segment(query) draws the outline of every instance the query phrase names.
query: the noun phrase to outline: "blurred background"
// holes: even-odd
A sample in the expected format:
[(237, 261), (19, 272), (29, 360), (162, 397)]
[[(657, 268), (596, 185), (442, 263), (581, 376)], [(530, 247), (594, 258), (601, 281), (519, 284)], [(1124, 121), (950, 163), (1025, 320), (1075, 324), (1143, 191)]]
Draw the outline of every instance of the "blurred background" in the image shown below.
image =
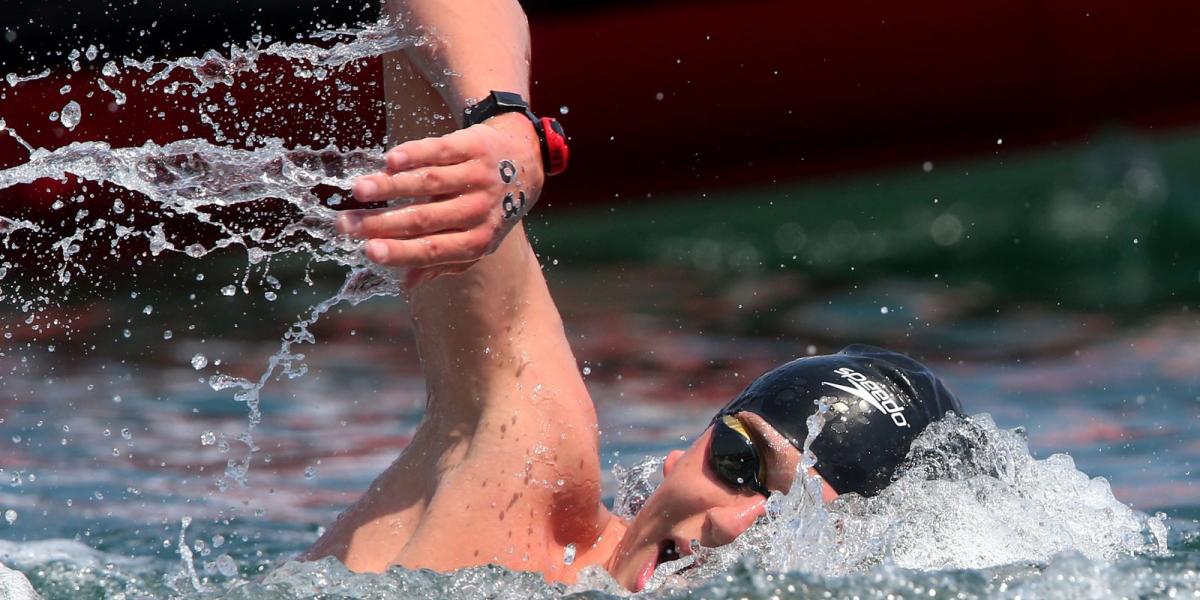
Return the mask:
[[(526, 1), (534, 37), (534, 108), (567, 123), (576, 159), (569, 175), (553, 181), (539, 210), (557, 224), (542, 234), (561, 259), (652, 261), (689, 252), (687, 240), (705, 239), (724, 256), (691, 255), (710, 266), (724, 268), (730, 261), (771, 266), (799, 261), (805, 274), (846, 281), (852, 263), (856, 276), (905, 273), (982, 281), (999, 293), (1078, 303), (1101, 302), (1108, 308), (1194, 298), (1200, 289), (1195, 253), (1186, 251), (1196, 224), (1194, 153), (1200, 116), (1200, 52), (1187, 30), (1200, 14), (1194, 2), (1158, 2), (1151, 8), (1116, 1), (929, 3), (917, 10), (873, 1), (815, 7), (781, 0), (719, 1), (645, 1)], [(6, 4), (0, 71), (23, 75), (51, 69), (50, 77), (23, 84), (0, 99), (0, 113), (36, 147), (54, 148), (75, 140), (104, 139), (116, 145), (190, 138), (202, 129), (196, 114), (146, 92), (117, 107), (104, 93), (80, 101), (98, 115), (71, 131), (45, 118), (75, 76), (69, 64), (91, 45), (114, 57), (176, 58), (258, 41), (291, 41), (314, 31), (378, 20), (375, 2), (336, 2), (295, 10), (283, 2), (147, 1), (136, 3), (58, 1), (51, 16), (44, 1), (14, 0)], [(327, 124), (293, 113), (275, 130), (261, 119), (256, 128), (294, 143), (380, 146), (383, 114), (375, 102), (360, 101), (325, 138), (311, 136)], [(376, 63), (353, 73), (359, 99), (378, 96)], [(0, 137), (0, 166), (17, 165), (27, 154), (15, 141)], [(283, 84), (275, 90), (318, 106), (320, 93)], [(27, 190), (5, 196), (23, 204), (49, 204), (49, 195)], [(565, 246), (582, 226), (598, 243)], [(234, 88), (236, 99), (255, 94)]]
[[(1200, 4), (1182, 0), (1134, 4), (1116, 0), (802, 3), (789, 0), (526, 1), (533, 37), (534, 109), (561, 118), (572, 140), (572, 167), (550, 183), (528, 224), (602, 415), (606, 464), (630, 464), (702, 429), (711, 410), (778, 361), (861, 342), (890, 346), (932, 363), (973, 412), (990, 412), (1003, 427), (1026, 426), (1036, 455), (1068, 450), (1086, 473), (1111, 478), (1118, 499), (1183, 520), (1200, 517), (1195, 465), (1200, 456), (1200, 251), (1200, 49), (1194, 35)], [(205, 436), (244, 427), (245, 408), (197, 381), (194, 356), (244, 376), (256, 376), (295, 316), (334, 291), (345, 273), (298, 259), (271, 265), (280, 300), (217, 291), (252, 275), (244, 252), (214, 253), (198, 261), (179, 254), (147, 255), (145, 240), (127, 240), (114, 257), (101, 236), (81, 250), (89, 269), (30, 327), (20, 305), (6, 301), (5, 352), (0, 354), (0, 468), (17, 483), (0, 491), (0, 503), (28, 515), (0, 529), (0, 539), (40, 539), (108, 529), (105, 543), (127, 554), (144, 541), (128, 524), (186, 513), (214, 517), (196, 526), (220, 531), (231, 514), (268, 535), (270, 554), (300, 548), (406, 444), (425, 398), (402, 302), (393, 298), (336, 310), (316, 326), (308, 376), (267, 386), (259, 442), (268, 458), (252, 469), (251, 488), (217, 492), (211, 486), (228, 450)], [(0, 117), (34, 147), (57, 148), (76, 141), (101, 140), (118, 147), (201, 137), (237, 147), (243, 139), (216, 139), (201, 118), (253, 121), (252, 131), (296, 145), (383, 148), (378, 60), (370, 60), (338, 73), (351, 92), (300, 77), (286, 65), (265, 65), (259, 76), (276, 77), (268, 95), (244, 85), (212, 92), (245, 112), (195, 110), (209, 100), (124, 89), (124, 102), (80, 84), (107, 60), (196, 56), (378, 20), (374, 0), (325, 3), (142, 0), (138, 3), (7, 0), (0, 18), (0, 73), (49, 75), (0, 91)], [(114, 218), (114, 202), (145, 227), (157, 217), (151, 202), (113, 186), (45, 180), (0, 191), (0, 214), (70, 231), (83, 219)], [(58, 266), (26, 248), (4, 247), (6, 292), (49, 279)], [(20, 165), (29, 155), (15, 140), (0, 134), (0, 169)], [(81, 103), (84, 117), (73, 130), (50, 118), (70, 97)], [(278, 207), (266, 204), (241, 216), (249, 222), (276, 222)], [(250, 119), (251, 108), (269, 103), (278, 110)], [(269, 511), (257, 512), (266, 489), (275, 495)], [(75, 198), (64, 213), (54, 202)]]

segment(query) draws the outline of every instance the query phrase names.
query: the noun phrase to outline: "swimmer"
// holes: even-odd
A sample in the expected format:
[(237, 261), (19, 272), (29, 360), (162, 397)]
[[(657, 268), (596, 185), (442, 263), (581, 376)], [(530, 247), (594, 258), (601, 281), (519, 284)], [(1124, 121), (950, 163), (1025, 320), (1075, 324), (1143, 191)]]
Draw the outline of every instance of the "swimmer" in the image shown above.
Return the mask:
[[(508, 114), (444, 135), (405, 143), (388, 152), (387, 170), (358, 179), (353, 192), (362, 201), (426, 197), (424, 205), (347, 212), (337, 225), (344, 234), (367, 240), (367, 257), (381, 264), (407, 267), (411, 316), (428, 393), (425, 415), (408, 447), (301, 557), (310, 560), (333, 555), (354, 571), (380, 572), (393, 565), (443, 571), (488, 564), (541, 573), (550, 581), (574, 582), (582, 568), (601, 566), (628, 590), (641, 591), (658, 564), (691, 553), (692, 540), (712, 548), (730, 543), (764, 513), (767, 495), (792, 488), (807, 431), (805, 423), (820, 398), (830, 405), (826, 426), (813, 445), (826, 501), (844, 493), (875, 494), (887, 485), (914, 439), (926, 425), (960, 406), (941, 381), (923, 365), (899, 353), (855, 344), (834, 355), (799, 358), (760, 376), (719, 412), (688, 448), (672, 451), (663, 462), (664, 480), (632, 521), (614, 516), (602, 502), (598, 420), (540, 266), (519, 219), (511, 219), (512, 178), (526, 195), (528, 210), (540, 192), (544, 174), (536, 132), (529, 120)], [(392, 9), (410, 11), (424, 26), (479, 43), (454, 45), (446, 52), (388, 59), (388, 99), (409, 114), (414, 103), (440, 100), (445, 115), (460, 114), (489, 89), (527, 93), (528, 34), (516, 2), (413, 2)], [(444, 96), (417, 85), (414, 73), (439, 73), (446, 68), (464, 75), (443, 85)], [(414, 137), (394, 119), (390, 134), (403, 139)], [(509, 160), (516, 175), (495, 169)], [(569, 547), (575, 548), (574, 560), (564, 560)], [(491, 66), (469, 68), (474, 59)], [(491, 20), (474, 20), (480, 10)]]

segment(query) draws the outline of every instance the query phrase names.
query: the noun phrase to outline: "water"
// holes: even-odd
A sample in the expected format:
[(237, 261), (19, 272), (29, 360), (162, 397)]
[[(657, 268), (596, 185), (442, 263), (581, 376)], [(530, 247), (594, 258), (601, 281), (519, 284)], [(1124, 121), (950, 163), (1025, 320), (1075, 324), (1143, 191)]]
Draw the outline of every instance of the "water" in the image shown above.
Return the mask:
[[(589, 573), (576, 586), (548, 585), (538, 576), (486, 566), (448, 575), (396, 569), (382, 575), (351, 574), (333, 560), (289, 563), (407, 444), (420, 418), (424, 392), (395, 274), (364, 263), (357, 244), (332, 236), (333, 213), (353, 175), (377, 168), (380, 148), (301, 144), (227, 117), (246, 106), (223, 91), (287, 72), (303, 83), (338, 85), (342, 68), (419, 40), (382, 26), (318, 36), (317, 42), (242, 48), (179, 60), (110, 60), (85, 50), (69, 60), (104, 62), (95, 86), (121, 105), (124, 92), (104, 78), (153, 88), (200, 122), (205, 136), (121, 146), (85, 139), (48, 148), (13, 122), (2, 129), (29, 150), (27, 158), (0, 173), (0, 188), (39, 186), (72, 173), (71, 192), (57, 195), (50, 211), (5, 210), (0, 221), (0, 302), (4, 304), (0, 428), (0, 596), (29, 597), (30, 584), (42, 598), (607, 597), (623, 595), (603, 573)], [(702, 430), (713, 411), (757, 374), (802, 352), (831, 352), (850, 340), (921, 347), (975, 417), (943, 423), (923, 437), (907, 471), (887, 493), (869, 500), (848, 497), (825, 507), (811, 479), (770, 500), (769, 516), (728, 549), (697, 549), (694, 565), (663, 565), (653, 579), (650, 597), (899, 597), (1200, 596), (1200, 492), (1192, 472), (1200, 453), (1200, 325), (1187, 307), (1157, 307), (1122, 325), (1061, 309), (1049, 318), (1008, 305), (986, 315), (960, 312), (965, 290), (896, 278), (873, 281), (868, 302), (841, 288), (794, 293), (796, 274), (785, 269), (710, 282), (669, 261), (652, 265), (553, 267), (548, 271), (600, 413), (604, 462), (615, 469), (604, 485), (617, 514), (632, 515), (654, 486), (660, 456)], [(797, 316), (791, 329), (762, 331), (743, 324), (777, 313), (781, 306)], [(62, 126), (84, 132), (92, 121), (86, 102), (59, 115)], [(1048, 321), (1069, 332), (1068, 343), (1044, 344)], [(49, 75), (8, 76), (13, 88)], [(831, 322), (861, 325), (831, 332)]]
[[(258, 393), (278, 371), (292, 378), (304, 374), (303, 355), (291, 351), (292, 346), (313, 341), (307, 330), (326, 310), (342, 302), (357, 303), (376, 295), (399, 293), (395, 274), (368, 264), (358, 251), (358, 244), (332, 235), (334, 212), (325, 206), (315, 190), (323, 186), (345, 190), (354, 176), (380, 168), (379, 150), (285, 147), (282, 140), (251, 134), (242, 142), (254, 148), (238, 149), (192, 138), (161, 145), (150, 142), (135, 148), (113, 148), (105, 142), (76, 142), (54, 150), (34, 149), (24, 163), (0, 173), (0, 188), (69, 176), (116, 186), (152, 198), (163, 222), (145, 229), (99, 218), (50, 244), (62, 255), (56, 281), (65, 285), (88, 270), (84, 262), (73, 260), (87, 236), (105, 235), (114, 249), (128, 237), (146, 238), (151, 257), (171, 250), (198, 259), (212, 251), (236, 245), (245, 249), (249, 265), (267, 264), (261, 277), (276, 288), (279, 281), (268, 274), (270, 261), (280, 255), (301, 254), (315, 261), (330, 261), (349, 267), (344, 286), (334, 296), (315, 305), (284, 334), (280, 350), (270, 357), (266, 370), (255, 380), (218, 373), (208, 379), (213, 390), (236, 389), (235, 399), (248, 405), (249, 418), (246, 430), (236, 438), (249, 449), (241, 459), (229, 459), (225, 479), (243, 483), (256, 447), (251, 433), (261, 418)], [(144, 90), (168, 82), (177, 71), (187, 73), (186, 79), (169, 82), (161, 93), (176, 96), (184, 86), (196, 97), (218, 86), (233, 86), (237, 74), (256, 71), (261, 57), (280, 57), (296, 63), (297, 77), (327, 79), (330, 69), (421, 41), (401, 36), (398, 29), (380, 23), (370, 29), (322, 34), (323, 39), (349, 35), (352, 40), (329, 49), (307, 44), (274, 44), (263, 50), (232, 48), (227, 58), (215, 52), (172, 61), (124, 59), (124, 66), (152, 74), (139, 84)], [(214, 208), (253, 204), (266, 199), (284, 199), (301, 218), (281, 228), (256, 227), (243, 232), (212, 214)], [(194, 227), (214, 227), (216, 236), (213, 245), (172, 241), (163, 225), (184, 220)], [(33, 223), (12, 221), (3, 244), (10, 249), (39, 242), (22, 235), (43, 232)], [(33, 293), (22, 291), (7, 299), (29, 310), (59, 299), (55, 291), (42, 288)], [(62, 125), (72, 130), (80, 121), (80, 105), (72, 100), (62, 112)], [(201, 103), (198, 113), (218, 140), (225, 140), (225, 133)], [(105, 75), (116, 73), (110, 62), (100, 72)], [(227, 285), (221, 293), (231, 296), (238, 288)], [(174, 333), (167, 329), (162, 337), (169, 340)], [(250, 293), (244, 280), (241, 291)]]

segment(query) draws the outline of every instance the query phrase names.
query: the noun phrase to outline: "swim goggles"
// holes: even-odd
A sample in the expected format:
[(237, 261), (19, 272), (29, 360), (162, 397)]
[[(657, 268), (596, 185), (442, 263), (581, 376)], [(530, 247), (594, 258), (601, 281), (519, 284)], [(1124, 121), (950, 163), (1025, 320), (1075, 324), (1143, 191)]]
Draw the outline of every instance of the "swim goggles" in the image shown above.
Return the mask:
[(723, 415), (713, 421), (713, 431), (709, 448), (709, 462), (716, 475), (734, 490), (750, 490), (769, 497), (769, 490), (765, 487), (766, 475), (766, 466), (744, 425), (732, 415)]

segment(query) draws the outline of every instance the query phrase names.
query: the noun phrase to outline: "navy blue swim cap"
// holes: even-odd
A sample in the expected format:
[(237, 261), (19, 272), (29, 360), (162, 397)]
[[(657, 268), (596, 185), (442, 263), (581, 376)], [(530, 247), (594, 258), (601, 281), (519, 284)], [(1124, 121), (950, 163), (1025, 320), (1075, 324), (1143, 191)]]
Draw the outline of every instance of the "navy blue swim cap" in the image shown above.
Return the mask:
[(873, 496), (891, 483), (894, 473), (907, 454), (914, 438), (929, 424), (951, 411), (962, 416), (962, 406), (938, 377), (922, 364), (905, 355), (873, 346), (856, 344), (847, 347), (837, 354), (800, 358), (776, 368), (757, 378), (737, 397), (719, 411), (715, 419), (745, 411), (759, 415), (800, 450), (808, 434), (806, 419), (816, 411), (818, 398), (829, 405), (824, 427), (811, 445), (817, 459), (816, 470), (837, 493), (855, 492), (865, 496)]

